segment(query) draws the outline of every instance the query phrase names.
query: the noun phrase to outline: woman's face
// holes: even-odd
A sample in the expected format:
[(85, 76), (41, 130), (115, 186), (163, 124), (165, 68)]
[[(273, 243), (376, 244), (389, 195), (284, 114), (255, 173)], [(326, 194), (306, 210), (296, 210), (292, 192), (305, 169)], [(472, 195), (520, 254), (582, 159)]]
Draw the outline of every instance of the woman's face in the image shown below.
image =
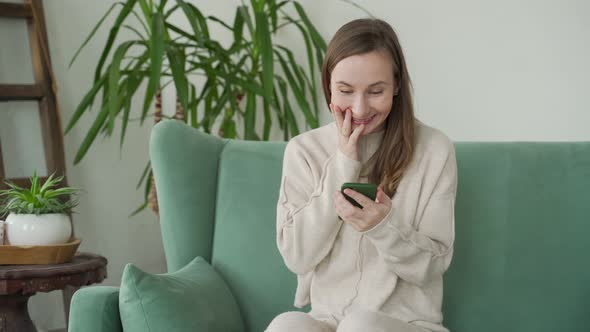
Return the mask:
[(343, 111), (350, 107), (352, 111), (352, 130), (364, 123), (365, 125), (362, 136), (384, 128), (386, 119), (391, 110), (394, 95), (398, 93), (393, 76), (393, 65), (391, 57), (383, 51), (374, 51), (367, 53), (350, 56), (337, 63), (331, 74), (331, 103), (339, 107)]

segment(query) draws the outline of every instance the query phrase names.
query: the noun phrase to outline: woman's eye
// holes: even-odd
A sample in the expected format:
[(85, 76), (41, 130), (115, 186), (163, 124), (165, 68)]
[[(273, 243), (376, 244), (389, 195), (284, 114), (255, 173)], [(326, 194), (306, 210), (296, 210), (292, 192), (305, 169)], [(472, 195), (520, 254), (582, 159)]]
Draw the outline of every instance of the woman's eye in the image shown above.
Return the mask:
[(353, 92), (351, 91), (345, 90), (347, 91), (343, 90), (340, 90), (341, 93), (346, 94), (350, 94)]
[(371, 91), (370, 94), (378, 95), (384, 92), (382, 91)]

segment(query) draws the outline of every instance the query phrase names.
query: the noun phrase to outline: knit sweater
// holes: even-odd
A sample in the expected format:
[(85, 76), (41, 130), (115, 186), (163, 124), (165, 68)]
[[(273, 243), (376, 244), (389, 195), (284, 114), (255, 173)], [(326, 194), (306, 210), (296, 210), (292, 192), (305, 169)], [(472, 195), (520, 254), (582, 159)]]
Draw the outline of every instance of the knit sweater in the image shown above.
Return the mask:
[(360, 136), (357, 146), (359, 160), (351, 159), (338, 149), (338, 133), (335, 121), (292, 137), (285, 148), (279, 197), (276, 210), (277, 246), (287, 268), (298, 276), (294, 305), (300, 308), (311, 303), (312, 312), (325, 314), (339, 322), (349, 311), (359, 308), (380, 311), (432, 331), (448, 331), (442, 324), (443, 273), (448, 269), (452, 258), (454, 238), (454, 209), (457, 185), (457, 170), (454, 146), (451, 140), (439, 130), (415, 120), (415, 151), (411, 162), (403, 175), (396, 192), (392, 198), (390, 211), (379, 223), (367, 231), (359, 232), (348, 223), (339, 219), (333, 205), (333, 195), (344, 182), (368, 182), (367, 176), (361, 171), (382, 142), (385, 130)]

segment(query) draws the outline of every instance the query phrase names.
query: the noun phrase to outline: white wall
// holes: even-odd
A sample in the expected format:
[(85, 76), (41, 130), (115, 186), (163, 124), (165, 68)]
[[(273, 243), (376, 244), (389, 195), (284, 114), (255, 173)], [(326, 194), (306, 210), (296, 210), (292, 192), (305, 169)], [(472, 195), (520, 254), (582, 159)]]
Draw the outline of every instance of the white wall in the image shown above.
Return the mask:
[[(590, 100), (583, 93), (588, 91), (590, 70), (590, 19), (590, 2), (583, 0), (568, 0), (474, 1), (460, 0), (378, 1), (357, 1), (390, 23), (398, 33), (414, 84), (417, 114), (420, 119), (444, 131), (455, 141), (565, 141), (590, 140)], [(132, 126), (121, 154), (116, 139), (97, 141), (81, 164), (72, 166), (74, 155), (92, 119), (87, 116), (65, 139), (69, 183), (87, 189), (75, 218), (76, 233), (84, 239), (80, 250), (100, 253), (109, 259), (109, 277), (104, 284), (118, 285), (124, 263), (132, 262), (151, 272), (164, 272), (165, 265), (157, 220), (149, 211), (129, 219), (128, 214), (142, 199), (141, 192), (133, 189), (147, 158), (147, 145), (150, 127)], [(69, 120), (75, 107), (89, 87), (96, 63), (108, 31), (102, 28), (71, 69), (67, 69), (67, 64), (80, 43), (112, 2), (83, 0), (45, 1), (45, 12), (54, 71), (57, 77), (63, 124)], [(361, 11), (341, 1), (331, 0), (320, 1), (304, 0), (303, 4), (322, 35), (328, 40), (338, 27), (350, 20), (364, 15)], [(53, 328), (63, 325), (59, 293), (36, 295), (31, 302), (31, 313), (40, 328)], [(227, 19), (233, 18), (233, 6), (238, 0), (196, 1), (203, 12)], [(171, 106), (173, 91), (166, 91), (166, 108)], [(321, 125), (332, 120), (325, 109), (321, 118)], [(286, 31), (281, 36), (288, 41), (297, 34)], [(274, 128), (271, 139), (280, 139), (280, 133)]]

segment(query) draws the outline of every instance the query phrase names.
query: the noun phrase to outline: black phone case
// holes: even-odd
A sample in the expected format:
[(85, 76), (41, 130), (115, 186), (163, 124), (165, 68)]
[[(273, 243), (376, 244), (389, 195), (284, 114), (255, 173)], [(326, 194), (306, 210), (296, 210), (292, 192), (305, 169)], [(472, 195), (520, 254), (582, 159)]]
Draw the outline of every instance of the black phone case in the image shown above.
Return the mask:
[[(377, 189), (377, 185), (372, 183), (347, 182), (342, 184), (341, 191), (346, 199), (354, 205), (362, 209), (362, 205), (355, 200), (351, 197), (344, 193), (344, 189), (349, 188), (354, 190), (360, 193), (374, 201), (375, 201), (376, 197)], [(339, 217), (340, 221), (342, 219)]]

